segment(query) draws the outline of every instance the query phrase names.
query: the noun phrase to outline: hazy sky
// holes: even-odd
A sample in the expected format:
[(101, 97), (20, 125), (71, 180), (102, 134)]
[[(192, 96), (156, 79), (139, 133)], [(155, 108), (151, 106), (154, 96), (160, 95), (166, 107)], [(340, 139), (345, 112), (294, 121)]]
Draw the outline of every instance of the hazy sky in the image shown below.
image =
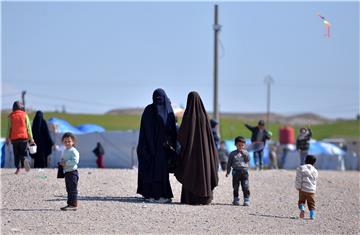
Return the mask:
[[(67, 111), (77, 113), (102, 113), (115, 108), (143, 107), (150, 103), (153, 90), (161, 86), (174, 104), (185, 105), (188, 92), (198, 90), (208, 111), (212, 111), (213, 93), (213, 2), (106, 2), (2, 2), (2, 80), (1, 99), (2, 108), (10, 108), (14, 100), (20, 99), (20, 91), (27, 90), (26, 103), (34, 109), (49, 110), (61, 109), (64, 104)], [(338, 117), (353, 118), (359, 111), (359, 2), (220, 2), (219, 7), (219, 20), (222, 27), (220, 35), (219, 86), (220, 112), (266, 112), (266, 88), (263, 77), (270, 74), (275, 81), (272, 87), (271, 110), (276, 113), (289, 114), (312, 112), (328, 117)], [(324, 37), (325, 28), (317, 14), (318, 11), (332, 23), (330, 38)]]

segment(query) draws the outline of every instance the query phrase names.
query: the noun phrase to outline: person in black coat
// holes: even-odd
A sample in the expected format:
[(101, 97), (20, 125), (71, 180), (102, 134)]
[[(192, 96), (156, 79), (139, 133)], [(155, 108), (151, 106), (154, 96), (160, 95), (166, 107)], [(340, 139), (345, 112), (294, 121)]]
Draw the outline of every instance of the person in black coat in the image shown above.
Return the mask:
[(44, 119), (43, 116), (43, 112), (41, 111), (37, 111), (34, 119), (32, 125), (32, 129), (33, 137), (37, 146), (37, 151), (35, 154), (31, 154), (31, 156), (34, 160), (34, 168), (44, 168), (48, 167), (48, 156), (51, 154), (54, 143), (52, 139), (51, 138), (47, 123)]
[(137, 149), (138, 161), (138, 182), (137, 193), (142, 195), (146, 201), (170, 202), (173, 197), (169, 179), (168, 161), (172, 157), (170, 151), (167, 150), (169, 146), (176, 148), (176, 136), (177, 134), (174, 113), (169, 100), (164, 90), (160, 89), (156, 89), (153, 94), (153, 103), (148, 105), (142, 114), (139, 138)]

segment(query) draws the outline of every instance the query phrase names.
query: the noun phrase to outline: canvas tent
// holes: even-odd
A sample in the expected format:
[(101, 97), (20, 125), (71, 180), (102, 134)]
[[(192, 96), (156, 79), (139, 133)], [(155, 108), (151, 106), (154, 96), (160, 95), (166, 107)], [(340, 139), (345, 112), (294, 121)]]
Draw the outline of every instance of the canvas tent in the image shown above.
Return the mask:
[[(319, 141), (311, 140), (310, 145), (309, 154), (315, 155), (317, 159), (316, 165), (317, 169), (330, 170), (345, 170), (345, 163), (344, 158), (345, 154), (344, 151), (337, 147), (336, 145)], [(300, 158), (299, 153), (296, 149), (295, 145), (289, 144), (288, 148), (289, 150), (285, 159), (283, 169), (296, 169), (300, 164)], [(263, 160), (264, 162), (264, 166), (269, 166), (270, 162), (269, 155), (269, 146), (267, 141), (264, 150)], [(236, 149), (235, 145), (233, 140), (226, 140), (225, 143), (226, 149), (230, 152)], [(253, 154), (254, 153), (250, 152), (250, 168), (255, 168), (255, 164)], [(246, 139), (246, 145), (251, 143), (250, 139)], [(281, 154), (278, 154), (278, 161), (279, 159)]]
[[(96, 146), (97, 142), (100, 142), (103, 146), (105, 151), (104, 164), (106, 168), (132, 168), (137, 166), (137, 159), (136, 148), (139, 134), (138, 131), (112, 131), (110, 132), (79, 134), (75, 135), (77, 140), (76, 147), (80, 154), (80, 160), (79, 167), (84, 168), (96, 168), (96, 157), (92, 151)], [(62, 133), (54, 133), (53, 137), (55, 144), (60, 147), (53, 151), (50, 157), (49, 167), (56, 167), (60, 159), (63, 148), (61, 142)], [(6, 146), (4, 141), (1, 145), (3, 152), (1, 155), (1, 167), (14, 168), (14, 158), (12, 150), (12, 146)]]
[[(137, 157), (136, 150), (139, 133), (138, 131), (114, 131), (106, 132), (103, 127), (93, 124), (85, 124), (75, 127), (63, 119), (55, 118), (50, 118), (48, 121), (50, 128), (53, 141), (57, 147), (50, 156), (49, 167), (57, 167), (57, 161), (59, 163), (63, 148), (61, 142), (61, 138), (64, 132), (71, 132), (75, 134), (76, 138), (76, 147), (80, 154), (80, 160), (79, 167), (97, 167), (96, 161), (96, 157), (92, 151), (96, 146), (97, 142), (100, 142), (104, 148), (105, 152), (104, 159), (104, 164), (106, 168), (132, 168), (137, 166)], [(0, 141), (1, 151), (1, 167), (14, 167), (14, 158), (12, 150), (12, 146), (6, 146), (4, 140)]]
[[(137, 166), (137, 158), (136, 149), (139, 135), (138, 131), (112, 131), (108, 132), (104, 132), (98, 133), (98, 132), (83, 134), (76, 135), (77, 142), (76, 147), (80, 154), (80, 160), (79, 167), (97, 167), (96, 162), (96, 157), (92, 151), (96, 146), (97, 142), (101, 143), (105, 151), (104, 160), (104, 164), (106, 168), (132, 168)], [(62, 148), (52, 152), (51, 159), (51, 163), (50, 167), (55, 167), (57, 162), (60, 160), (61, 152)], [(56, 133), (54, 137), (55, 143), (60, 146), (61, 142), (62, 133)]]
[[(316, 156), (317, 160), (315, 166), (317, 169), (328, 170), (345, 170), (344, 155), (345, 153), (339, 148), (335, 145), (319, 141), (311, 140), (310, 145), (309, 154)], [(296, 169), (300, 164), (300, 159), (299, 152), (295, 150), (289, 151), (286, 157), (283, 168), (286, 169)]]

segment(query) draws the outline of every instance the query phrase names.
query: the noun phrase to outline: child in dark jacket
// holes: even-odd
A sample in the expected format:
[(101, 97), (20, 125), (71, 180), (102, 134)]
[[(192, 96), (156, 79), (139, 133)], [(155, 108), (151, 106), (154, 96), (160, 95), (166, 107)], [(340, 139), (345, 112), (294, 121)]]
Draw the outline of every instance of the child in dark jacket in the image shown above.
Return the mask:
[(239, 185), (241, 184), (242, 189), (244, 198), (244, 206), (249, 206), (250, 204), (249, 176), (248, 170), (249, 166), (249, 160), (250, 160), (248, 152), (245, 149), (245, 144), (246, 142), (244, 138), (239, 136), (235, 138), (235, 145), (237, 148), (237, 150), (232, 151), (229, 156), (227, 167), (226, 177), (228, 177), (232, 167), (232, 174), (233, 178), (232, 182), (233, 186), (233, 194), (234, 198), (233, 201), (233, 205), (239, 205)]

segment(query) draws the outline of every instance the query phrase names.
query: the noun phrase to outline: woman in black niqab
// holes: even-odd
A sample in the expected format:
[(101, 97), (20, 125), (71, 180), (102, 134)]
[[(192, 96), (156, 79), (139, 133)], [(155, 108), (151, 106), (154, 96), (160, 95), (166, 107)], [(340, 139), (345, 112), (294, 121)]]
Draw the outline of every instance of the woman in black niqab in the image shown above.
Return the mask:
[(175, 117), (169, 100), (164, 90), (160, 89), (156, 89), (153, 94), (153, 103), (147, 106), (142, 114), (139, 138), (137, 149), (138, 159), (139, 164), (138, 169), (138, 184), (137, 193), (141, 194), (146, 199), (153, 199), (157, 200), (162, 199), (171, 199), (173, 196), (170, 184), (169, 178), (168, 161), (170, 157), (165, 148), (165, 142), (175, 147), (176, 141), (176, 132)]
[(44, 119), (43, 116), (43, 112), (41, 111), (37, 111), (32, 124), (32, 128), (33, 138), (37, 146), (37, 151), (35, 154), (31, 154), (31, 156), (34, 160), (34, 168), (44, 168), (48, 167), (48, 157), (51, 153), (52, 151), (52, 147), (54, 144), (52, 139), (51, 138), (47, 123)]
[(186, 107), (178, 134), (178, 140), (181, 146), (181, 150), (175, 175), (178, 181), (182, 184), (181, 203), (196, 205), (202, 204), (205, 205), (211, 203), (213, 196), (213, 190), (218, 184), (218, 153), (216, 149), (210, 125), (206, 111), (198, 93), (193, 91), (189, 93)]

